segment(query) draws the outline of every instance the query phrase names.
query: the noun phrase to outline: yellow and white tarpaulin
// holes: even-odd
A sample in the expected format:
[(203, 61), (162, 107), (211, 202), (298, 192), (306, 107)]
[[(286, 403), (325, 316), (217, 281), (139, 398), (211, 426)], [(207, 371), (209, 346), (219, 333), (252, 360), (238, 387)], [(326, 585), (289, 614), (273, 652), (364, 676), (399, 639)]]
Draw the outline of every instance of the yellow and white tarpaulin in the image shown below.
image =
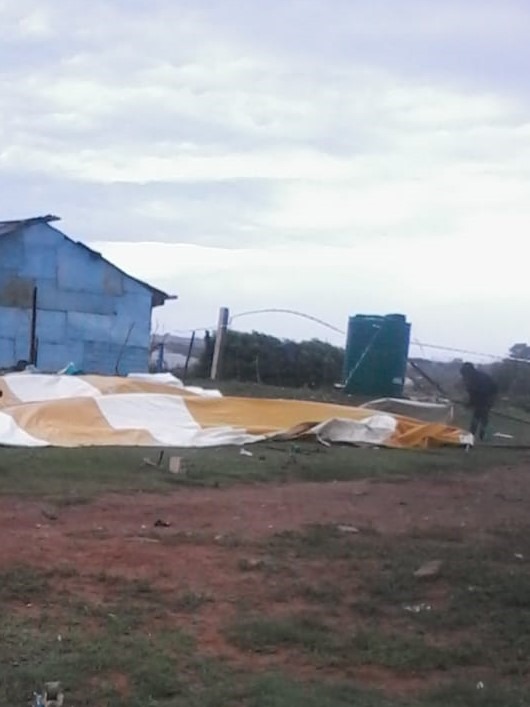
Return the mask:
[(137, 375), (126, 377), (49, 375), (29, 373), (14, 373), (0, 377), (0, 445), (29, 447), (50, 446), (74, 447), (83, 446), (149, 446), (200, 447), (247, 444), (274, 437), (289, 439), (310, 436), (329, 442), (409, 448), (421, 448), (446, 445), (459, 446), (472, 444), (472, 437), (461, 430), (441, 423), (426, 422), (378, 410), (309, 401), (226, 397), (215, 391), (185, 386), (171, 375)]

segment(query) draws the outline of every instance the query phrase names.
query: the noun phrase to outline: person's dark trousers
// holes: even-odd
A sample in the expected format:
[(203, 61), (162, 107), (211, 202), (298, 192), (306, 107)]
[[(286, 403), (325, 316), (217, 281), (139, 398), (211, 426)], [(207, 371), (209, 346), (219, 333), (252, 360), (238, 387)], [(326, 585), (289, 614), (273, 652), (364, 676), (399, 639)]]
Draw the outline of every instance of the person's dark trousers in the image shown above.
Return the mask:
[(473, 408), (473, 414), (470, 431), (474, 436), (478, 436), (482, 442), (485, 438), (487, 429), (489, 422), (490, 407), (485, 406)]

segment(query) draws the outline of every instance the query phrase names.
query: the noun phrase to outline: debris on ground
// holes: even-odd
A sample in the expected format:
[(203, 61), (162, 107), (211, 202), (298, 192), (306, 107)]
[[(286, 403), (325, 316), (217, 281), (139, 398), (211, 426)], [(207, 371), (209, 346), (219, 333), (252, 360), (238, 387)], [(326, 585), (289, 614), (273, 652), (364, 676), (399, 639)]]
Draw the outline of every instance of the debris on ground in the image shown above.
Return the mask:
[(425, 603), (419, 603), (421, 604), (405, 605), (404, 604), (403, 609), (408, 612), (418, 614), (424, 612), (431, 611), (432, 607)]
[(43, 509), (42, 512), (43, 517), (51, 521), (55, 521), (58, 520), (58, 515), (54, 512)]
[(241, 456), (252, 457), (253, 457), (253, 453), (249, 451), (244, 448), (241, 448), (240, 453)]
[(520, 553), (514, 553), (514, 557), (517, 559), (522, 560), (524, 559), (524, 555)]
[(74, 362), (69, 362), (66, 366), (57, 372), (58, 375), (81, 375), (83, 372), (81, 368), (77, 366)]
[(245, 571), (257, 570), (262, 569), (265, 565), (264, 560), (255, 558), (248, 559), (244, 558), (239, 561), (238, 565), (240, 570)]
[(338, 525), (337, 528), (340, 531), (345, 533), (356, 534), (360, 532), (360, 531), (357, 527), (350, 525)]
[(160, 452), (156, 461), (154, 461), (149, 458), (145, 458), (143, 459), (143, 463), (148, 466), (155, 467), (160, 467), (164, 458), (164, 450), (160, 451)]
[(329, 448), (330, 447), (332, 446), (331, 443), (326, 440), (325, 440), (318, 435), (316, 437), (317, 442), (318, 442), (322, 445)]
[(34, 693), (34, 707), (63, 707), (64, 703), (64, 693), (60, 682), (50, 682), (45, 684), (43, 694)]
[(440, 573), (443, 564), (441, 560), (433, 560), (425, 563), (413, 573), (415, 577), (421, 579), (428, 579), (437, 577)]
[(171, 523), (167, 521), (161, 519), (157, 519), (154, 523), (154, 527), (160, 527), (167, 528), (171, 526)]

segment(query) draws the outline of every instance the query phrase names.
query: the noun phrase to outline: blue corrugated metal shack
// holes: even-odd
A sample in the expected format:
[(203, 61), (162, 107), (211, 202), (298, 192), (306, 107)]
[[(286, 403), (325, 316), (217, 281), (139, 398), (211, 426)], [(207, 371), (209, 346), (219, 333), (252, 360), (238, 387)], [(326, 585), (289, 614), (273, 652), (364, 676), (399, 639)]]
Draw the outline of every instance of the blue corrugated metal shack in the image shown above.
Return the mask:
[(148, 367), (152, 307), (163, 305), (171, 296), (125, 273), (103, 258), (101, 254), (70, 238), (49, 224), (60, 219), (54, 216), (44, 216), (24, 220), (0, 222), (0, 368), (12, 368), (20, 361), (35, 362), (38, 369), (47, 372), (58, 371), (72, 361), (86, 373), (121, 374), (146, 371)]

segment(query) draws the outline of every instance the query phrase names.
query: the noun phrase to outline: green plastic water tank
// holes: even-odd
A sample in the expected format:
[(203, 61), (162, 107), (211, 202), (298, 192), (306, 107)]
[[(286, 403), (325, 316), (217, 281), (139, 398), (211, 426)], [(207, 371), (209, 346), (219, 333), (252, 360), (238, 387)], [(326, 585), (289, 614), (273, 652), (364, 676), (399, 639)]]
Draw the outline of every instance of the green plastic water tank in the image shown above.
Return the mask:
[(410, 325), (404, 316), (397, 313), (385, 316), (357, 315), (349, 318), (345, 356), (344, 381), (344, 389), (347, 393), (364, 395), (372, 397), (398, 397), (402, 395), (405, 378), (410, 339)]

